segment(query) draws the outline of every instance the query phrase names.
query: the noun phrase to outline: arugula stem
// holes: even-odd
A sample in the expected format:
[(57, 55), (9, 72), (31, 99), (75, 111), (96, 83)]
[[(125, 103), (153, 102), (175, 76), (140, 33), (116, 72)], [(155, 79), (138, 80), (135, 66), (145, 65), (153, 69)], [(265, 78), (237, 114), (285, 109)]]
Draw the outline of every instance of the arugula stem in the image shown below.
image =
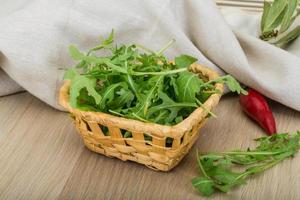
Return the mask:
[[(270, 164), (266, 164), (259, 166), (258, 165), (258, 170), (255, 171), (255, 173), (259, 173), (264, 171), (272, 167), (280, 162), (286, 158), (286, 157), (279, 159), (269, 163)], [(245, 171), (245, 172), (240, 175), (241, 176), (236, 177), (236, 179), (232, 182), (235, 182), (239, 180), (247, 177), (254, 173), (253, 171)]]
[(214, 153), (214, 152), (211, 153), (206, 155), (202, 155), (201, 158), (201, 159), (206, 158), (212, 157), (210, 156), (213, 155), (213, 157), (223, 158), (225, 154), (226, 155), (251, 155), (249, 156), (254, 155), (275, 155), (285, 152), (285, 151), (268, 152), (258, 151), (236, 152), (232, 151), (234, 152), (218, 152)]
[(131, 89), (132, 89), (138, 99), (139, 99), (139, 95), (134, 85), (134, 82), (132, 78), (128, 73), (127, 75), (127, 79)]
[(198, 103), (200, 106), (201, 107), (208, 113), (213, 117), (216, 118), (218, 117), (212, 112), (205, 107), (203, 103), (196, 98), (197, 105)]
[(126, 70), (125, 69), (110, 62), (106, 61), (104, 63), (109, 67), (113, 69), (114, 70), (115, 70), (120, 73), (124, 74), (128, 74)]
[(225, 79), (230, 76), (228, 75), (224, 75), (226, 76), (219, 77), (215, 79), (211, 80), (208, 81), (201, 85), (201, 89), (202, 88), (208, 87), (207, 86), (220, 81)]
[(207, 155), (203, 155), (199, 157), (202, 159), (208, 158), (207, 159), (213, 158), (217, 160), (224, 159), (229, 159), (233, 163), (241, 165), (248, 165), (257, 163), (257, 160), (249, 161), (245, 162), (244, 160), (244, 162), (237, 159), (229, 155), (221, 155), (211, 154), (211, 153)]
[(168, 112), (169, 111), (165, 110), (160, 113), (159, 114), (155, 119), (154, 122), (156, 123), (160, 121), (164, 116), (164, 115), (168, 113)]
[(149, 107), (152, 100), (154, 96), (155, 91), (156, 91), (159, 86), (162, 81), (163, 83), (164, 77), (165, 76), (160, 76), (156, 83), (153, 87), (149, 92), (145, 101), (143, 112), (145, 116), (147, 114), (148, 108)]
[(138, 44), (136, 44), (136, 48), (137, 47), (147, 52), (152, 54), (156, 54), (158, 56), (162, 55), (162, 53), (172, 45), (175, 41), (175, 39), (170, 40), (164, 47), (157, 52), (153, 51), (150, 49), (142, 45)]
[(104, 48), (104, 45), (100, 44), (102, 45), (99, 45), (91, 49), (87, 52), (86, 56), (89, 56), (91, 52), (92, 53), (94, 51), (100, 50), (100, 49)]
[(208, 180), (204, 181), (194, 184), (194, 186), (197, 186), (203, 184), (209, 183), (213, 183), (215, 181), (211, 180)]
[(151, 122), (141, 117), (134, 113), (131, 114), (139, 120), (145, 122)]
[(151, 108), (161, 109), (160, 110), (172, 108), (179, 107), (193, 107), (197, 108), (197, 105), (193, 103), (176, 103), (178, 102), (170, 104), (164, 105), (158, 105)]
[[(130, 87), (133, 91), (137, 98), (138, 99), (140, 99), (140, 97), (139, 93), (138, 93), (136, 88), (135, 85), (134, 81), (129, 73), (128, 63), (129, 62), (125, 61), (125, 67), (127, 71), (127, 73), (126, 77), (128, 81)], [(126, 51), (127, 53), (127, 49), (126, 47)]]
[(135, 45), (135, 46), (145, 51), (146, 52), (153, 54), (157, 54), (155, 52), (148, 48), (142, 45), (138, 44)]
[(165, 75), (174, 74), (186, 71), (188, 71), (188, 69), (186, 68), (179, 68), (181, 69), (171, 70), (166, 71), (154, 72), (136, 72), (136, 71), (131, 74), (137, 76), (153, 75)]
[(283, 151), (269, 152), (265, 151), (267, 152), (261, 151), (250, 151), (242, 152), (238, 152), (232, 151), (234, 152), (220, 152), (219, 154), (235, 155), (274, 155), (279, 154), (285, 152)]
[(213, 90), (203, 91), (203, 93), (210, 94), (221, 94), (220, 90), (217, 89)]
[[(136, 71), (132, 72), (132, 75), (138, 76), (153, 75), (163, 75), (174, 74), (186, 71), (188, 71), (188, 68), (182, 68), (178, 69), (165, 71), (155, 72), (138, 72)], [(115, 65), (114, 64), (109, 62), (105, 62), (106, 65), (119, 72), (119, 73), (128, 74), (128, 72), (123, 68), (119, 66)]]
[(175, 39), (170, 40), (162, 49), (161, 49), (155, 54), (159, 56), (162, 55), (162, 53), (172, 45), (175, 41)]
[(109, 109), (108, 111), (112, 113), (113, 114), (123, 117), (124, 117), (124, 115), (120, 113)]
[(201, 160), (197, 149), (196, 154), (196, 156), (198, 164), (199, 167), (203, 175), (207, 178), (211, 180), (211, 177), (209, 176), (208, 175), (204, 169), (203, 164), (202, 166)]

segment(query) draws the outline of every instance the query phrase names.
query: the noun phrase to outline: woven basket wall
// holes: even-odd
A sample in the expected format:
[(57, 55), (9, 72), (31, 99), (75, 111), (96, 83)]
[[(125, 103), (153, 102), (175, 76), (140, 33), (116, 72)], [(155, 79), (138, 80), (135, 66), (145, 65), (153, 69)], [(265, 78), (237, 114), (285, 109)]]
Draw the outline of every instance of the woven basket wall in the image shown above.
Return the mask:
[[(162, 125), (151, 123), (147, 123), (135, 120), (114, 116), (107, 113), (83, 111), (72, 108), (69, 104), (69, 94), (70, 82), (66, 80), (60, 91), (60, 104), (68, 110), (72, 115), (77, 129), (83, 140), (86, 147), (95, 152), (111, 157), (115, 157), (124, 161), (129, 160), (143, 164), (150, 168), (157, 170), (168, 171), (178, 164), (187, 153), (194, 143), (198, 136), (199, 130), (204, 124), (207, 118), (207, 113), (203, 108), (199, 107), (184, 120), (178, 124), (171, 126)], [(209, 69), (198, 64), (194, 64), (189, 68), (192, 72), (196, 73), (205, 80), (212, 80), (218, 77), (217, 73)], [(218, 104), (221, 94), (214, 94), (203, 104), (209, 111)], [(128, 138), (123, 137), (124, 130), (132, 133), (132, 137)], [(218, 83), (214, 86), (223, 93), (223, 85)]]

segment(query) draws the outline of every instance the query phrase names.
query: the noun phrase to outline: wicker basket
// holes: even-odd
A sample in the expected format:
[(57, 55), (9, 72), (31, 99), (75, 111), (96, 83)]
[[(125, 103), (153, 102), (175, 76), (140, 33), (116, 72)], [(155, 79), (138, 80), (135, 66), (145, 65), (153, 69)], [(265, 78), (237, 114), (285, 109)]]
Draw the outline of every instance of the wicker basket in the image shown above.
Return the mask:
[[(70, 81), (66, 81), (60, 91), (60, 104), (68, 110), (72, 115), (76, 126), (87, 148), (95, 152), (111, 157), (116, 157), (124, 161), (129, 160), (143, 164), (152, 169), (166, 171), (170, 170), (179, 163), (181, 159), (185, 156), (194, 143), (199, 133), (199, 128), (203, 126), (207, 118), (207, 112), (203, 109), (199, 107), (188, 117), (178, 124), (173, 126), (161, 125), (153, 123), (147, 123), (135, 120), (119, 117), (104, 113), (98, 112), (83, 111), (72, 108), (69, 104), (69, 95)], [(196, 73), (205, 80), (210, 80), (218, 77), (217, 73), (198, 64), (194, 64), (189, 68), (192, 72)], [(221, 94), (214, 94), (203, 104), (209, 111), (218, 104)], [(125, 138), (121, 135), (124, 130), (132, 133), (132, 138)], [(222, 84), (216, 83), (215, 87), (222, 92), (224, 88)], [(109, 136), (103, 133), (104, 128), (109, 131)], [(167, 137), (171, 144), (166, 145)]]

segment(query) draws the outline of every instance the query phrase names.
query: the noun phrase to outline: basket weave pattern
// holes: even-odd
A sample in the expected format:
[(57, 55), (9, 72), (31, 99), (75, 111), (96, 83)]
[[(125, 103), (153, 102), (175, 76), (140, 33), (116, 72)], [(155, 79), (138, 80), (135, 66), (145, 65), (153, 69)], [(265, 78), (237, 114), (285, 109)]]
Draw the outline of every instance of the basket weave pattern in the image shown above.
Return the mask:
[[(124, 161), (129, 160), (143, 164), (153, 169), (157, 170), (168, 171), (178, 164), (181, 159), (185, 156), (194, 143), (199, 133), (199, 129), (203, 126), (207, 118), (207, 111), (199, 107), (188, 117), (178, 124), (171, 126), (163, 125), (152, 123), (147, 123), (131, 119), (119, 117), (104, 113), (98, 112), (83, 111), (73, 108), (69, 104), (69, 97), (70, 81), (66, 81), (60, 90), (60, 104), (68, 110), (72, 115), (77, 129), (83, 140), (86, 147), (95, 152), (111, 157), (115, 157)], [(192, 72), (196, 73), (205, 80), (212, 80), (218, 77), (217, 73), (198, 64), (194, 64), (189, 68)], [(214, 94), (203, 104), (209, 111), (218, 104), (221, 94)], [(127, 138), (123, 138), (122, 131), (130, 131), (133, 137)], [(223, 93), (223, 84), (217, 83), (215, 87)], [(104, 128), (107, 129), (109, 134), (104, 134)], [(167, 137), (172, 144), (166, 143)]]

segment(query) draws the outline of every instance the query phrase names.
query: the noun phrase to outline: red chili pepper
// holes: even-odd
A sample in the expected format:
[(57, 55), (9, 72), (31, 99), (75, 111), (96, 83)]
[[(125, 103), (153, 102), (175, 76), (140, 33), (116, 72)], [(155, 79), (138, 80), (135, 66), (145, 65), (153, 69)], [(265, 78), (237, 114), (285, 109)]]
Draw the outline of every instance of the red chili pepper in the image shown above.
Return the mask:
[(276, 124), (274, 119), (273, 114), (269, 107), (267, 102), (263, 96), (259, 93), (253, 89), (249, 89), (248, 91), (248, 95), (245, 95), (241, 94), (240, 97), (240, 103), (242, 107), (246, 114), (259, 123), (262, 128), (266, 131), (268, 135), (276, 134), (277, 130), (276, 129)]

